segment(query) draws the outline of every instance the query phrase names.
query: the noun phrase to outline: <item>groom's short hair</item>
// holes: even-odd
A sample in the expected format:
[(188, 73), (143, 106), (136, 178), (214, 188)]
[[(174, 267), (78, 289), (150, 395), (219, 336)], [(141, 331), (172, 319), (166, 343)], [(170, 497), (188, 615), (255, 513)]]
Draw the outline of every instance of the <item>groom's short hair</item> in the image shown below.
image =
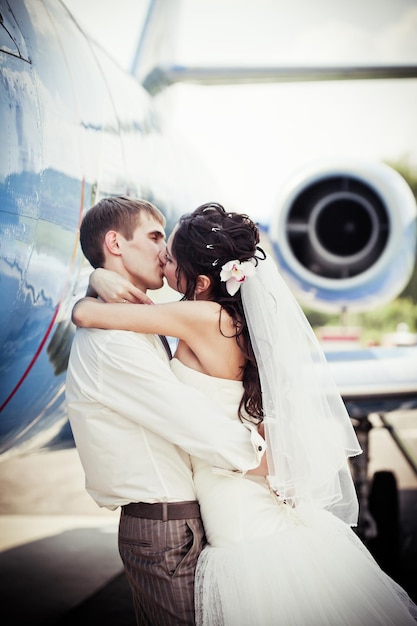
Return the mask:
[(165, 228), (166, 220), (161, 211), (149, 201), (125, 196), (110, 196), (102, 199), (87, 211), (82, 221), (80, 229), (80, 244), (84, 255), (94, 268), (103, 267), (105, 261), (103, 249), (104, 238), (108, 231), (113, 230), (121, 233), (127, 240), (131, 240), (135, 230), (140, 223), (143, 214), (153, 218)]

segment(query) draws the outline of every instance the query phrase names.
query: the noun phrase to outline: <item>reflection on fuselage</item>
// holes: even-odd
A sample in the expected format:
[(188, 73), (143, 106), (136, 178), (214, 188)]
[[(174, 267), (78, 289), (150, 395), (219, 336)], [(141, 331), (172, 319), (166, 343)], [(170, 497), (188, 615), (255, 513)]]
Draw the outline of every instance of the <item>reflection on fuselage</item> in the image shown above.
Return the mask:
[(123, 72), (105, 53), (86, 38), (60, 2), (19, 0), (13, 3), (13, 13), (5, 0), (0, 0), (1, 22), (0, 59), (2, 149), (0, 153), (0, 277), (1, 293), (0, 316), (0, 454), (26, 445), (34, 438), (47, 441), (66, 422), (63, 400), (66, 363), (74, 329), (70, 321), (70, 313), (74, 300), (84, 294), (89, 267), (83, 259), (79, 248), (78, 231), (83, 214), (99, 197), (123, 194), (145, 197), (154, 202), (166, 215), (168, 232), (179, 214), (207, 198), (203, 170), (200, 178), (189, 174), (198, 169), (195, 158), (189, 158), (185, 148), (161, 131), (150, 97), (135, 79)]

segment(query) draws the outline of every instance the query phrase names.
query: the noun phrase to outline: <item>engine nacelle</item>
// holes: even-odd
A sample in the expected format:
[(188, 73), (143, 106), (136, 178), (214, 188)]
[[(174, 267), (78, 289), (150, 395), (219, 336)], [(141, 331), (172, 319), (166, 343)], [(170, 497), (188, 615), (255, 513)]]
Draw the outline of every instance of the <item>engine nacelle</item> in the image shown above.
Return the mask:
[(367, 310), (395, 298), (407, 284), (413, 270), (416, 257), (417, 223), (416, 203), (412, 191), (400, 174), (387, 165), (376, 163), (347, 162), (339, 163), (330, 162), (312, 166), (300, 172), (283, 188), (269, 232), (271, 243), (281, 270), (298, 299), (309, 307), (326, 311)]

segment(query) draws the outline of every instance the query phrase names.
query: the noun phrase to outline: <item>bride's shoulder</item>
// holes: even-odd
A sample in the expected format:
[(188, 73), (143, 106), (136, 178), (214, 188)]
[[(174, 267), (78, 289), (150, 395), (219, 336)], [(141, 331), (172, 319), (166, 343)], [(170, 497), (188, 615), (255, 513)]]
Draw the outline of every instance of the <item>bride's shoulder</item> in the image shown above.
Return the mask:
[(187, 326), (190, 331), (194, 328), (206, 328), (211, 325), (218, 325), (218, 321), (221, 308), (220, 304), (212, 301), (202, 300), (197, 300), (195, 301), (180, 301), (174, 304), (169, 304), (169, 311), (171, 316)]

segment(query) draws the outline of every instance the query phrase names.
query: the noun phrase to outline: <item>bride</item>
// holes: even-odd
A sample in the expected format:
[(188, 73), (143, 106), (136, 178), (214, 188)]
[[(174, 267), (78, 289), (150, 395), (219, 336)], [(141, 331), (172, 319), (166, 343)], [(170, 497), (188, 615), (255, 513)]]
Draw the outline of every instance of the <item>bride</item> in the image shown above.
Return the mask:
[[(113, 328), (169, 335), (179, 340), (171, 366), (177, 377), (216, 399), (233, 419), (253, 421), (267, 440), (267, 476), (237, 476), (211, 467), (195, 457), (192, 461), (196, 488), (208, 542), (197, 564), (195, 592), (196, 620), (197, 626), (399, 626), (416, 623), (417, 608), (403, 589), (384, 573), (351, 528), (357, 523), (358, 503), (347, 460), (361, 451), (345, 407), (332, 381), (322, 351), (308, 322), (272, 262), (259, 247), (259, 231), (247, 215), (226, 212), (221, 205), (209, 203), (182, 217), (171, 235), (162, 259), (167, 284), (184, 295), (184, 301), (150, 306), (128, 306), (86, 298), (74, 305), (73, 320), (79, 326)], [(108, 285), (115, 279), (103, 269), (93, 274), (93, 288), (102, 295), (109, 292)], [(122, 283), (123, 298), (137, 302), (135, 287)]]

